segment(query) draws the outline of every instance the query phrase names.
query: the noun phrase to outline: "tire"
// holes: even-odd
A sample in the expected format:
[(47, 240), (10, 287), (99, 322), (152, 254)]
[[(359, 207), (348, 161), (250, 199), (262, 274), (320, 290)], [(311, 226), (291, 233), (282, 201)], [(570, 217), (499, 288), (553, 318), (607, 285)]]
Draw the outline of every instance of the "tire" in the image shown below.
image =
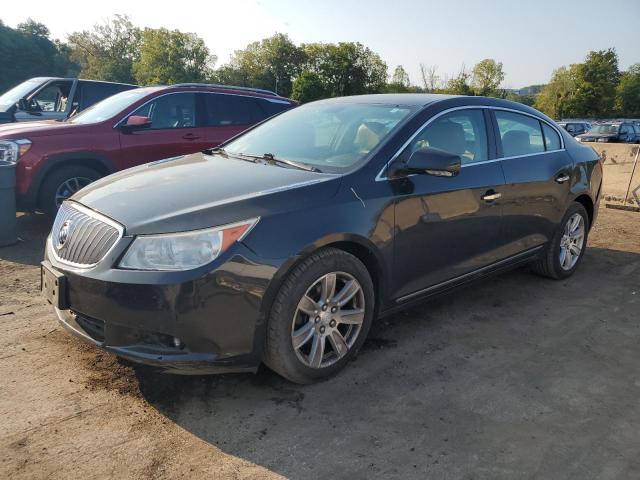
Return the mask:
[[(73, 165), (75, 166), (68, 166), (57, 169), (47, 175), (40, 189), (39, 202), (39, 209), (51, 217), (55, 217), (59, 206), (57, 199), (60, 200), (57, 194), (66, 192), (72, 194), (78, 191), (64, 190), (63, 187), (68, 181), (71, 189), (77, 186), (81, 188), (102, 177), (101, 173), (89, 167)], [(72, 179), (78, 179), (77, 185)]]
[[(532, 264), (532, 270), (539, 275), (558, 280), (570, 277), (578, 267), (581, 262), (586, 250), (589, 230), (590, 229), (589, 218), (586, 210), (583, 205), (577, 202), (573, 202), (567, 210), (551, 241), (544, 252), (538, 260)], [(578, 214), (582, 220), (583, 235), (579, 253), (576, 259), (575, 249), (568, 247), (571, 253), (572, 261), (568, 261), (567, 255), (562, 256), (561, 251), (565, 242), (565, 234), (569, 226), (568, 223), (576, 218)]]
[[(264, 363), (278, 374), (295, 383), (308, 384), (326, 379), (337, 373), (355, 356), (365, 340), (374, 317), (375, 303), (374, 287), (370, 275), (361, 261), (351, 254), (335, 248), (325, 248), (314, 253), (300, 263), (287, 275), (274, 300), (267, 323)], [(336, 293), (323, 296), (325, 289)], [(298, 348), (294, 347), (294, 341), (298, 342)], [(322, 354), (318, 363), (318, 351)], [(309, 314), (302, 312), (301, 305)], [(340, 304), (347, 297), (346, 303)], [(333, 281), (334, 289), (330, 288)], [(353, 293), (359, 287), (359, 291)]]

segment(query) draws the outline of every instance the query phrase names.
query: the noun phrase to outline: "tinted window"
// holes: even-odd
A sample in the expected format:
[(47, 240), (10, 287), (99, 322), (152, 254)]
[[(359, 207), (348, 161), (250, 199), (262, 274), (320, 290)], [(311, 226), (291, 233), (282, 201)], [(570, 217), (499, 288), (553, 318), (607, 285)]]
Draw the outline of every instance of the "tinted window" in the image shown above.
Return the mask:
[(80, 108), (83, 109), (88, 107), (104, 99), (124, 90), (130, 89), (129, 87), (115, 84), (106, 83), (84, 82), (79, 82), (80, 96), (75, 98), (80, 98)]
[(561, 143), (560, 138), (556, 131), (546, 123), (542, 122), (543, 129), (545, 142), (545, 146), (547, 151), (558, 150), (561, 148)]
[(474, 109), (465, 110), (448, 113), (438, 118), (422, 130), (413, 141), (410, 148), (412, 152), (418, 149), (426, 147), (434, 147), (461, 156), (463, 165), (488, 159), (486, 128), (482, 111)]
[(537, 119), (528, 116), (510, 112), (496, 110), (495, 114), (502, 144), (503, 156), (507, 157), (514, 156), (532, 154), (542, 152), (546, 149), (544, 148), (540, 123)]
[(620, 126), (616, 124), (600, 124), (593, 126), (589, 133), (605, 134), (618, 135)]
[(293, 160), (315, 166), (325, 172), (341, 172), (366, 159), (370, 152), (386, 139), (413, 110), (411, 107), (399, 107), (395, 105), (347, 103), (314, 102), (289, 110), (242, 135), (225, 146), (225, 150), (231, 154), (263, 155), (268, 152), (278, 159)]
[(279, 113), (292, 107), (292, 105), (288, 103), (284, 102), (274, 102), (266, 100), (258, 100), (259, 104), (265, 114), (265, 118), (275, 115)]
[(235, 95), (221, 94), (204, 94), (206, 107), (206, 113), (205, 126), (214, 126), (247, 125), (258, 122), (267, 116), (260, 107), (256, 98)]
[(196, 126), (196, 93), (176, 93), (161, 96), (137, 109), (132, 115), (148, 116), (152, 121), (151, 129), (187, 128)]

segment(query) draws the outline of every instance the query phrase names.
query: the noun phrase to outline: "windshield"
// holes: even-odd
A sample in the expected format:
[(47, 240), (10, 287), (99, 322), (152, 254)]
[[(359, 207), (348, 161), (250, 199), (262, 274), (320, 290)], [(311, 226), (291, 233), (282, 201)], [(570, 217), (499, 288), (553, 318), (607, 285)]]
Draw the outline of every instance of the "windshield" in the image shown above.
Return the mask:
[(148, 89), (134, 89), (118, 93), (94, 105), (68, 120), (68, 122), (75, 124), (91, 124), (101, 122), (112, 117), (137, 101), (150, 93)]
[(592, 128), (588, 133), (601, 134), (618, 134), (619, 125), (615, 124), (600, 124), (602, 125), (597, 125)]
[(276, 159), (294, 161), (313, 166), (324, 172), (340, 173), (350, 168), (363, 159), (387, 137), (415, 109), (411, 107), (393, 105), (321, 102), (304, 105), (288, 111), (253, 129), (225, 146), (225, 152), (231, 155), (241, 155), (261, 156), (268, 154)]
[(21, 83), (6, 92), (0, 96), (0, 110), (5, 111), (16, 104), (20, 99), (26, 96), (44, 82), (41, 80), (32, 79)]

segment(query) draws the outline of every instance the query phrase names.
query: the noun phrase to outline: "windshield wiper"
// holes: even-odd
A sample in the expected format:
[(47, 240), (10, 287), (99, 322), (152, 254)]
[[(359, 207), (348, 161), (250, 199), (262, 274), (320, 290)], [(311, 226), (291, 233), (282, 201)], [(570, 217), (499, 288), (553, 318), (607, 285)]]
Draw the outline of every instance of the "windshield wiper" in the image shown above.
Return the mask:
[(281, 159), (276, 158), (272, 153), (266, 153), (262, 155), (253, 155), (240, 153), (239, 156), (247, 157), (273, 165), (286, 166), (296, 168), (301, 170), (313, 172), (318, 173), (322, 173), (322, 171), (316, 167), (300, 162), (295, 161), (291, 160)]

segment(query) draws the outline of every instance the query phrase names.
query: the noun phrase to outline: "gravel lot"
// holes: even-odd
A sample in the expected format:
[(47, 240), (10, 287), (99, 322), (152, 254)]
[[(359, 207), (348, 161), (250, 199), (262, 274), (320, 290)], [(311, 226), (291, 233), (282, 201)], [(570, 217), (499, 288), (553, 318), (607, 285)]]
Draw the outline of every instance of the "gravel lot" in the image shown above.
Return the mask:
[(343, 374), (323, 384), (306, 387), (289, 384), (264, 368), (257, 374), (204, 377), (174, 377), (130, 366), (65, 333), (39, 295), (39, 263), (47, 222), (41, 215), (20, 217), (21, 243), (0, 251), (0, 478), (227, 478), (313, 478), (558, 479), (640, 479), (640, 213), (603, 209), (590, 239), (590, 249), (575, 277), (556, 283), (519, 270), (475, 285), (377, 323), (360, 355)]

